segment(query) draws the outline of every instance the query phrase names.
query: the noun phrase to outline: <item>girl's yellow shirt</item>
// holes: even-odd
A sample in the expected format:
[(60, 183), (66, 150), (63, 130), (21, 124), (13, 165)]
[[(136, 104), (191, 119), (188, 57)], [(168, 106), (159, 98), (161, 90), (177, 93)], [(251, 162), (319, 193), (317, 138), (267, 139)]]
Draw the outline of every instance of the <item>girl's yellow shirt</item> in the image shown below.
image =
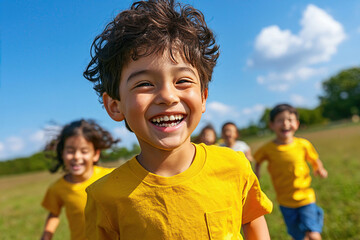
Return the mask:
[(79, 240), (86, 239), (85, 235), (84, 226), (85, 226), (84, 219), (84, 211), (86, 203), (86, 193), (85, 189), (91, 184), (100, 178), (111, 172), (113, 169), (94, 166), (93, 175), (87, 180), (83, 182), (79, 183), (71, 183), (65, 180), (64, 177), (60, 178), (49, 187), (42, 202), (42, 206), (50, 212), (56, 215), (60, 214), (62, 207), (64, 207), (66, 212), (67, 217), (70, 230), (71, 239), (75, 240)]

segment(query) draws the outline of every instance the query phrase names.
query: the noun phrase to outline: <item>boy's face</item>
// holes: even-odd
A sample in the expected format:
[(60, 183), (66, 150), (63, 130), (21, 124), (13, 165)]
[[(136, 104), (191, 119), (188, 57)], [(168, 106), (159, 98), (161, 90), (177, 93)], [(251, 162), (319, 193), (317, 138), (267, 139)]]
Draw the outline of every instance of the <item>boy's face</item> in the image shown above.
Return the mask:
[(120, 92), (120, 101), (111, 99), (105, 92), (103, 97), (105, 106), (110, 116), (117, 121), (121, 121), (125, 119), (130, 127), (137, 137), (140, 145), (143, 148), (147, 146), (165, 150), (170, 150), (178, 147), (186, 141), (190, 141), (190, 136), (198, 124), (205, 109), (205, 105), (207, 96), (207, 89), (203, 94), (201, 91), (201, 83), (197, 69), (193, 67), (188, 63), (183, 61), (180, 55), (176, 55), (177, 64), (171, 60), (166, 50), (163, 55), (159, 54), (155, 54), (132, 61), (124, 67), (122, 71), (119, 90)]
[(236, 126), (235, 126), (232, 124), (228, 124), (223, 128), (222, 133), (222, 138), (224, 139), (225, 143), (227, 146), (231, 146), (236, 140), (238, 136), (238, 132)]
[(275, 116), (274, 122), (270, 122), (270, 128), (274, 131), (276, 135), (278, 140), (282, 142), (287, 142), (292, 139), (299, 126), (299, 122), (295, 114), (288, 111), (283, 111)]
[(92, 143), (87, 141), (84, 137), (80, 135), (79, 136), (75, 135), (77, 136), (72, 136), (66, 139), (64, 144), (64, 148), (62, 156), (64, 162), (65, 168), (71, 175), (73, 180), (83, 180), (88, 178), (92, 175), (93, 167), (94, 163), (98, 161), (100, 155), (100, 151), (96, 151)]

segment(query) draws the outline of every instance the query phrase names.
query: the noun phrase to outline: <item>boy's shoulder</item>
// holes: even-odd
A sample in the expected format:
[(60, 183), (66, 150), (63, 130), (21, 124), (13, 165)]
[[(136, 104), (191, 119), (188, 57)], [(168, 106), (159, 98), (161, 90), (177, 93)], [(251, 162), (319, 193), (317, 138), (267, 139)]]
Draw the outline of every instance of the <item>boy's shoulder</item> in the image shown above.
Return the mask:
[(110, 169), (110, 173), (107, 174), (90, 185), (86, 190), (88, 193), (90, 192), (94, 193), (94, 195), (98, 194), (101, 195), (101, 194), (105, 195), (112, 192), (116, 189), (120, 191), (124, 188), (128, 187), (132, 182), (136, 182), (136, 176), (132, 173), (130, 168), (130, 164), (132, 161), (136, 161), (135, 157), (134, 157), (115, 169)]
[(109, 168), (101, 166), (95, 165), (94, 168), (94, 175), (97, 176), (103, 176), (112, 172), (115, 168)]
[(274, 140), (275, 139), (271, 140), (267, 142), (266, 142), (257, 149), (255, 153), (267, 150), (268, 149), (270, 149), (276, 147), (276, 143), (275, 145)]
[(294, 137), (294, 142), (298, 143), (296, 144), (307, 145), (312, 145), (310, 141), (304, 138), (300, 137)]
[(227, 147), (214, 145), (210, 145), (210, 146), (204, 144), (200, 144), (196, 147), (200, 147), (204, 148), (206, 155), (206, 164), (210, 165), (211, 166), (216, 166), (216, 168), (220, 170), (222, 168), (232, 169), (237, 170), (241, 169), (243, 170), (248, 168), (251, 167), (243, 152), (238, 151), (234, 151), (233, 149)]

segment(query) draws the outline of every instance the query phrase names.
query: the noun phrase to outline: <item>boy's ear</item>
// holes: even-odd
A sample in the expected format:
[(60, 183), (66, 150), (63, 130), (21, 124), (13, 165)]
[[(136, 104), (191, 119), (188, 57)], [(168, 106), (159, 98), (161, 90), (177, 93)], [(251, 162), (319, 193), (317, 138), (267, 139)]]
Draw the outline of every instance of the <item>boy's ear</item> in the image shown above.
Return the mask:
[(120, 101), (112, 98), (105, 92), (104, 92), (102, 97), (103, 99), (104, 106), (108, 114), (113, 120), (117, 121), (121, 121), (125, 119), (125, 118), (122, 111)]
[(95, 150), (95, 154), (93, 158), (93, 162), (98, 162), (100, 157), (101, 150), (97, 149), (99, 150)]
[(269, 121), (268, 125), (271, 130), (273, 130), (273, 122), (271, 121)]
[(206, 101), (208, 97), (208, 90), (207, 88), (205, 89), (204, 90), (202, 94), (202, 113), (204, 113), (206, 109)]

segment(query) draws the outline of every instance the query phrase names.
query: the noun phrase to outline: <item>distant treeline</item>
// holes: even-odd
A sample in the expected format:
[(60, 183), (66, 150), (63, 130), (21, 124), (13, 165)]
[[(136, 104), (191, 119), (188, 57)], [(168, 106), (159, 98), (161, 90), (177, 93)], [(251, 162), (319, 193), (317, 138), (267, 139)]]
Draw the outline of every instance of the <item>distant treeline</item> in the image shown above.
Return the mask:
[[(8, 175), (24, 173), (45, 170), (49, 169), (53, 164), (54, 159), (48, 157), (52, 154), (42, 152), (38, 152), (28, 157), (24, 157), (0, 162), (0, 175)], [(140, 149), (138, 145), (134, 144), (130, 150), (124, 147), (116, 147), (102, 152), (101, 161), (104, 162), (113, 161), (121, 159), (128, 159), (140, 152)]]

